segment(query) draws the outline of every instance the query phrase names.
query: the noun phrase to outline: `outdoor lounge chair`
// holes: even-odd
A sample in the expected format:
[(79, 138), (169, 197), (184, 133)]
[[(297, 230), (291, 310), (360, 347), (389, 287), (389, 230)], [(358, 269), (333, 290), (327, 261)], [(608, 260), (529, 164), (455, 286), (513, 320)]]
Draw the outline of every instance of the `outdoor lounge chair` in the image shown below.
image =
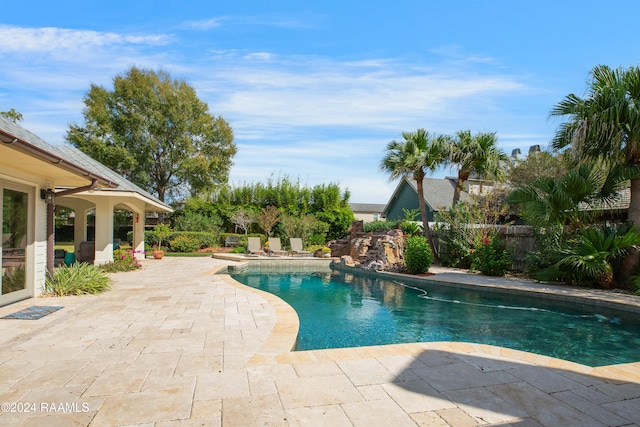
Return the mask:
[(311, 253), (311, 252), (303, 250), (303, 243), (301, 238), (290, 238), (290, 244), (291, 250), (295, 255), (299, 255), (303, 256), (312, 254)]
[(269, 237), (268, 241), (269, 243), (269, 250), (270, 254), (281, 255), (287, 255), (288, 253), (289, 252), (283, 250), (281, 246), (281, 238)]
[(265, 253), (262, 249), (261, 247), (260, 238), (258, 237), (248, 237), (248, 241), (247, 250), (249, 254), (258, 255), (265, 255)]

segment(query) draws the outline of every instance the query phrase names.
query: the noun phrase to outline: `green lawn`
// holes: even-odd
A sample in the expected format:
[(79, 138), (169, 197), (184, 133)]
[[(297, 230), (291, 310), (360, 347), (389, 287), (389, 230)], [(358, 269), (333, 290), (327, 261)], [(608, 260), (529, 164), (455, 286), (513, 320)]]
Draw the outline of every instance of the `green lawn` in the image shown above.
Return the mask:
[[(55, 242), (54, 249), (63, 249), (68, 252), (73, 252), (75, 251), (74, 244), (73, 242)], [(120, 248), (125, 249), (131, 249), (131, 247), (128, 243), (124, 242), (123, 244), (122, 242)]]
[[(178, 257), (211, 257), (211, 252), (204, 252), (182, 253), (177, 253), (169, 252), (165, 251), (165, 256)], [(55, 242), (54, 249), (63, 249), (68, 252), (74, 252), (74, 246), (73, 242)], [(128, 243), (123, 243), (120, 247), (125, 250), (129, 249), (130, 251), (131, 247)]]
[(74, 246), (73, 242), (55, 242), (54, 249), (62, 249), (68, 252), (74, 252)]
[(165, 256), (168, 257), (211, 257), (211, 253), (209, 252), (195, 252), (187, 253), (169, 252), (165, 251)]

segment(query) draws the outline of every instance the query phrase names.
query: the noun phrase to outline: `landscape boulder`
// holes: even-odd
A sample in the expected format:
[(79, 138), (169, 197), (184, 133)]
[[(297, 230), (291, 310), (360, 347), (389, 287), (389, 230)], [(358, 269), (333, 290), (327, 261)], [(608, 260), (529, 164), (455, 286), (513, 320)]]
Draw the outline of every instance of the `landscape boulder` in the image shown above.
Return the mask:
[(362, 221), (355, 221), (352, 226), (352, 230), (350, 234), (339, 240), (333, 241), (328, 244), (331, 249), (331, 256), (340, 258), (343, 264), (380, 271), (398, 271), (404, 268), (404, 236), (401, 230), (396, 230), (368, 232), (363, 231)]

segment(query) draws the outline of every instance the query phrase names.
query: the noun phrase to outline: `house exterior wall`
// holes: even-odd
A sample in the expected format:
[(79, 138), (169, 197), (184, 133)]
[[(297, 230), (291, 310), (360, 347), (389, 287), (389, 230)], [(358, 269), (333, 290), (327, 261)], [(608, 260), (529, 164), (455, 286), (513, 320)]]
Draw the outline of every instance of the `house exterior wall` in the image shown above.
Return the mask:
[(477, 181), (468, 181), (465, 183), (466, 187), (465, 186), (465, 191), (471, 195), (484, 195), (489, 194), (495, 190), (495, 184), (490, 181)]
[(354, 212), (354, 217), (355, 215), (356, 220), (361, 220), (365, 223), (375, 221), (385, 220), (382, 218), (380, 213), (360, 212)]
[(47, 225), (46, 204), (39, 196), (40, 188), (36, 188), (35, 207), (34, 211), (35, 225), (34, 229), (35, 233), (34, 251), (33, 255), (34, 265), (34, 287), (32, 296), (36, 297), (42, 294), (44, 290), (47, 270)]

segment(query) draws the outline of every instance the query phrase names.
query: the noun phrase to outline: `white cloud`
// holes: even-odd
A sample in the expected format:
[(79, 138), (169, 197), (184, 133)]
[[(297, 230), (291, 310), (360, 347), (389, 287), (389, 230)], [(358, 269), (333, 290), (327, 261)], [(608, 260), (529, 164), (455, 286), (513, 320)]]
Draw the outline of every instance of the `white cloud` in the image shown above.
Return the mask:
[(193, 21), (187, 21), (182, 24), (182, 27), (185, 28), (199, 30), (208, 30), (214, 28), (220, 27), (228, 18), (222, 17), (216, 17), (218, 18), (213, 18), (201, 20)]
[[(228, 117), (237, 117), (239, 126), (258, 128), (265, 126), (272, 127), (279, 124), (283, 127), (312, 126), (333, 126), (366, 127), (381, 129), (398, 129), (420, 120), (424, 122), (446, 121), (453, 116), (459, 116), (481, 102), (483, 107), (497, 97), (525, 90), (523, 84), (508, 76), (443, 75), (422, 70), (418, 73), (411, 73), (401, 64), (383, 60), (364, 63), (345, 63), (307, 58), (296, 58), (295, 64), (282, 60), (256, 66), (255, 62), (236, 60), (223, 64), (217, 63), (210, 80), (198, 81), (199, 90), (218, 99), (210, 105), (215, 111), (224, 111)], [(225, 87), (220, 87), (220, 81), (225, 81)]]
[(273, 54), (265, 52), (254, 52), (256, 53), (251, 53), (247, 55), (246, 56), (247, 59), (268, 60), (272, 60), (275, 56)]
[(259, 26), (265, 26), (294, 29), (305, 28), (311, 28), (310, 22), (314, 20), (312, 17), (305, 20), (297, 20), (275, 14), (265, 14), (263, 15), (242, 15), (215, 17), (199, 20), (185, 22), (180, 26), (183, 28), (202, 31), (206, 31), (224, 26), (228, 26), (242, 28), (247, 28)]
[(12, 26), (0, 25), (0, 52), (49, 52), (63, 50), (70, 50), (85, 49), (96, 47), (132, 45), (150, 45), (157, 46), (167, 44), (171, 36), (163, 35), (127, 35), (110, 32), (100, 32), (85, 30), (75, 30), (51, 27), (39, 28), (28, 28)]

